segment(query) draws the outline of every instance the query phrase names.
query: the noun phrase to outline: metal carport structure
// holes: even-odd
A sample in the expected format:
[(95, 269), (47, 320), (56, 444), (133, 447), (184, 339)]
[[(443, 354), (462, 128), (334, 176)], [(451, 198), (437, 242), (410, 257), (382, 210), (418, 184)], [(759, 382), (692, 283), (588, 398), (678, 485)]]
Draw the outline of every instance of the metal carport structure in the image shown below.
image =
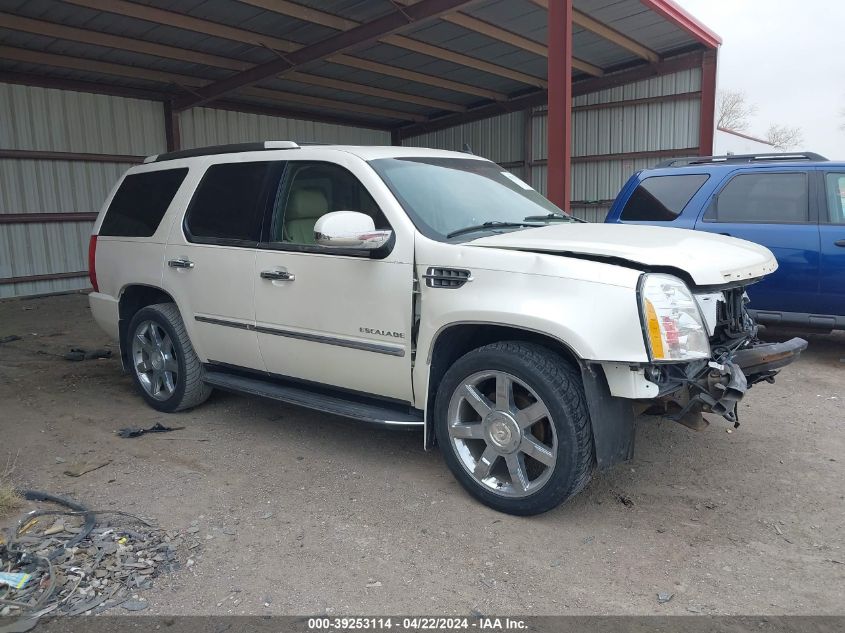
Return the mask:
[[(607, 181), (601, 195), (571, 197), (572, 183), (581, 164), (594, 170), (604, 161), (614, 173), (650, 160), (692, 152), (710, 154), (712, 145), (718, 37), (668, 0), (181, 0), (3, 0), (0, 13), (0, 297), (68, 289), (84, 285), (84, 235), (104, 194), (122, 169), (149, 153), (220, 142), (259, 140), (258, 136), (325, 142), (455, 145), (460, 136), (489, 121), (480, 152), (530, 181), (562, 207), (601, 208), (618, 176)], [(485, 146), (501, 145), (505, 136), (510, 150), (497, 156)], [(572, 156), (579, 143), (596, 148)], [(573, 126), (573, 117), (583, 117), (583, 129)]]

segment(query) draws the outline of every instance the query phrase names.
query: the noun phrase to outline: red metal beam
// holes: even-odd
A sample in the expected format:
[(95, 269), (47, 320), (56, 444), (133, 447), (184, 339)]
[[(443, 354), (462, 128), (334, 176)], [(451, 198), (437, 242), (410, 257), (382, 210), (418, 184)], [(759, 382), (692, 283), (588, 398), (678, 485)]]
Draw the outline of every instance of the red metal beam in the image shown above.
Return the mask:
[(548, 33), (548, 122), (547, 126), (548, 168), (547, 197), (555, 204), (567, 212), (570, 206), (571, 170), (570, 162), (572, 135), (571, 129), (572, 75), (572, 0), (549, 0)]
[(143, 162), (145, 156), (139, 156), (112, 154), (78, 153), (74, 152), (60, 152), (33, 150), (18, 150), (0, 149), (0, 159), (44, 160), (69, 161), (105, 162), (116, 163), (126, 163), (137, 164)]
[(721, 37), (702, 23), (672, 0), (640, 0), (643, 5), (685, 30), (697, 40), (711, 48), (716, 48), (722, 44)]
[(705, 51), (702, 62), (700, 126), (699, 155), (708, 156), (713, 155), (713, 145), (715, 124), (717, 66), (717, 49)]
[(206, 86), (196, 89), (195, 94), (179, 98), (173, 103), (177, 110), (181, 110), (201, 105), (232, 92), (302, 65), (376, 41), (383, 37), (397, 32), (411, 25), (434, 19), (445, 13), (450, 12), (477, 0), (421, 0), (413, 5), (399, 8), (381, 17), (292, 52), (286, 53), (275, 60), (251, 68)]
[(766, 140), (727, 128), (723, 127), (717, 127), (716, 129), (719, 131), (740, 137), (749, 140), (759, 143), (765, 144), (769, 145), (773, 147), (772, 143)]
[(28, 213), (0, 214), (0, 224), (29, 223), (55, 223), (78, 222), (92, 221), (96, 220), (98, 214), (95, 212), (91, 213), (87, 212), (68, 212), (66, 213)]
[(71, 278), (84, 277), (88, 277), (88, 271), (78, 271), (74, 272), (54, 273), (45, 274), (11, 277), (0, 278), (0, 284), (12, 284), (33, 282), (40, 281), (48, 281)]

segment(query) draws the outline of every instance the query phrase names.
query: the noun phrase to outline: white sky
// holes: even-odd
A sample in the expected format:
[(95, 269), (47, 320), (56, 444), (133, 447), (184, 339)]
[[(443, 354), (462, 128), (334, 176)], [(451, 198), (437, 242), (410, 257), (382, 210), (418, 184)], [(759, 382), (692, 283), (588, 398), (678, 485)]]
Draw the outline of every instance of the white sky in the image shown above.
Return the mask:
[(845, 131), (839, 128), (845, 121), (840, 112), (845, 106), (845, 0), (675, 0), (680, 5), (720, 36), (724, 42), (719, 53), (718, 88), (743, 90), (751, 103), (758, 105), (757, 113), (748, 130), (750, 134), (764, 138), (769, 125), (775, 123), (803, 128), (804, 146), (798, 149), (817, 152), (829, 158), (845, 159)]

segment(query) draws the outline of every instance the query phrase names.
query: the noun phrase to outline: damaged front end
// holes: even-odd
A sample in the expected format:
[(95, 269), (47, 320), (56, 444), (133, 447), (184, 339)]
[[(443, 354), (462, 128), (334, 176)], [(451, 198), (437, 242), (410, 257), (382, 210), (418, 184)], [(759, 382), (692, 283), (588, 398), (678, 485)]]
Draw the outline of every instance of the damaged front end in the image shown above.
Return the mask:
[(711, 358), (694, 360), (686, 363), (656, 364), (646, 367), (645, 376), (659, 387), (658, 397), (644, 413), (664, 416), (696, 430), (707, 426), (702, 413), (718, 414), (738, 427), (738, 404), (750, 387), (762, 381), (772, 383), (779, 369), (793, 362), (807, 346), (807, 341), (797, 338), (781, 343), (764, 343), (758, 337), (759, 327), (749, 315), (746, 306), (748, 300), (744, 287), (738, 286), (716, 292), (695, 295), (710, 334)]

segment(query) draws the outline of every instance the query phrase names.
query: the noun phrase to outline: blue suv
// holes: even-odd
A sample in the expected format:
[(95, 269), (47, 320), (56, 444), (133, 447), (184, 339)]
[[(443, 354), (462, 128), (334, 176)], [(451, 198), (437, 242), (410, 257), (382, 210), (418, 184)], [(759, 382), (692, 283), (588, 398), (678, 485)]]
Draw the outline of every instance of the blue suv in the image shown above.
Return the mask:
[(775, 273), (749, 288), (750, 307), (759, 321), (826, 329), (845, 329), (845, 163), (833, 162), (813, 153), (795, 154), (737, 155), (673, 159), (636, 173), (629, 179), (615, 200), (606, 218), (607, 223), (651, 224), (712, 232), (752, 241), (770, 249), (778, 260), (779, 268)]

